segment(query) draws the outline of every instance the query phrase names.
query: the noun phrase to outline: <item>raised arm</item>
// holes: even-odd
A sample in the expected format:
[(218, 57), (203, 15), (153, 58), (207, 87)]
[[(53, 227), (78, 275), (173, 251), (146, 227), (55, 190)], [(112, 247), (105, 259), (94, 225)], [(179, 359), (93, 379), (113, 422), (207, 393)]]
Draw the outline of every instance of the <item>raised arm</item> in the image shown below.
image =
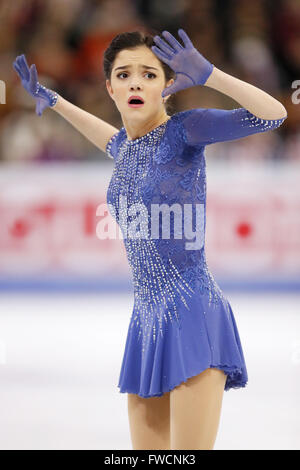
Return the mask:
[(63, 117), (98, 148), (105, 152), (107, 144), (113, 135), (119, 131), (118, 129), (99, 118), (85, 111), (69, 102), (55, 92), (46, 88), (39, 84), (36, 68), (34, 64), (29, 68), (24, 54), (17, 57), (13, 65), (20, 78), (23, 86), (26, 90), (36, 101), (36, 112), (38, 116), (41, 116), (44, 110), (49, 107), (57, 112)]
[(119, 131), (118, 129), (101, 119), (85, 111), (69, 102), (59, 95), (56, 103), (52, 109), (62, 116), (69, 122), (82, 134), (96, 146), (104, 152), (106, 152), (106, 146), (113, 135)]
[(201, 54), (193, 45), (190, 39), (183, 29), (179, 29), (178, 33), (184, 43), (184, 47), (178, 42), (172, 34), (167, 31), (162, 32), (165, 41), (158, 36), (153, 37), (157, 46), (152, 46), (152, 51), (164, 62), (176, 72), (176, 79), (174, 83), (162, 91), (162, 97), (193, 86), (202, 85), (211, 87), (233, 98), (252, 114), (258, 118), (266, 120), (279, 120), (287, 117), (287, 112), (284, 106), (277, 100), (262, 90), (248, 83), (227, 74), (218, 69), (205, 58)]
[(249, 136), (253, 134), (264, 132), (278, 128), (283, 122), (285, 118), (271, 120), (263, 119), (257, 117), (245, 108), (238, 108), (230, 110), (211, 108), (197, 108), (179, 113), (182, 126), (185, 130), (184, 135), (186, 143), (193, 146), (197, 145), (204, 146), (219, 142), (230, 141)]
[(207, 86), (223, 93), (232, 98), (258, 118), (266, 120), (277, 120), (287, 117), (287, 112), (284, 106), (276, 99), (264, 91), (248, 83), (230, 75), (222, 71), (214, 66), (211, 74), (204, 85)]
[(280, 126), (287, 116), (287, 112), (284, 106), (277, 100), (262, 90), (248, 83), (227, 74), (218, 69), (205, 58), (197, 50), (184, 30), (179, 29), (178, 33), (184, 44), (183, 47), (168, 30), (162, 33), (165, 41), (158, 36), (153, 37), (156, 44), (151, 50), (163, 61), (176, 72), (176, 79), (174, 83), (163, 90), (162, 97), (190, 87), (200, 85), (209, 86), (231, 97), (241, 104), (242, 108), (230, 110), (197, 108), (180, 113), (181, 123), (185, 130), (184, 134), (186, 142), (190, 145), (206, 145), (222, 141), (238, 139), (256, 133), (274, 129)]

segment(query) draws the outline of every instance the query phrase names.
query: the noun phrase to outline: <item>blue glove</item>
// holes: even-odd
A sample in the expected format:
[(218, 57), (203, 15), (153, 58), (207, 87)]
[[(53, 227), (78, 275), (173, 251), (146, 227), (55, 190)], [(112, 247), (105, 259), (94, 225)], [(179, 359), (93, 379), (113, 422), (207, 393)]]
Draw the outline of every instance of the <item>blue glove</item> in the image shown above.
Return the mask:
[(56, 92), (50, 90), (39, 84), (37, 72), (35, 64), (31, 65), (30, 70), (29, 68), (24, 54), (20, 55), (22, 56), (17, 56), (15, 62), (13, 62), (13, 66), (16, 71), (21, 78), (21, 82), (26, 91), (33, 96), (36, 100), (36, 114), (41, 116), (45, 108), (55, 106), (58, 97)]
[(208, 78), (211, 74), (214, 66), (199, 53), (193, 45), (188, 36), (183, 29), (179, 29), (178, 33), (182, 40), (185, 46), (184, 47), (176, 40), (172, 34), (167, 31), (163, 31), (162, 35), (168, 40), (169, 44), (161, 39), (158, 35), (154, 37), (154, 41), (158, 47), (152, 46), (151, 48), (154, 54), (162, 61), (175, 71), (177, 75), (174, 84), (171, 85), (163, 90), (162, 95), (164, 97), (183, 89), (198, 85), (204, 85)]

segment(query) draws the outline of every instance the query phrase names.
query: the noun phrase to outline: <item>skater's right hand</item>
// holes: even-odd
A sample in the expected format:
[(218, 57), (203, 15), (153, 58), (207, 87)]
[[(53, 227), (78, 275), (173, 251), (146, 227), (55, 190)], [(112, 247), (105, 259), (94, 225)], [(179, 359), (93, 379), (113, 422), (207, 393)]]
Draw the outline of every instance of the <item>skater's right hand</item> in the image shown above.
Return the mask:
[(16, 71), (21, 78), (21, 82), (23, 86), (28, 93), (35, 98), (36, 102), (36, 114), (41, 116), (45, 108), (55, 106), (57, 99), (57, 94), (53, 91), (42, 86), (38, 81), (38, 77), (36, 68), (35, 64), (31, 64), (30, 70), (29, 68), (24, 54), (20, 55), (22, 56), (17, 56), (16, 60), (13, 62), (13, 66)]

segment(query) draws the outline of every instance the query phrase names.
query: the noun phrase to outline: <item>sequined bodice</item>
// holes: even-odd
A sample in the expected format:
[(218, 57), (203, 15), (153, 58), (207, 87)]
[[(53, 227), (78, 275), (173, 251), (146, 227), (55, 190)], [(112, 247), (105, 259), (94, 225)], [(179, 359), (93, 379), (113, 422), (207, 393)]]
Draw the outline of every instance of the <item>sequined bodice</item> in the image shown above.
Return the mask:
[[(178, 113), (145, 135), (134, 140), (128, 140), (124, 127), (112, 137), (107, 146), (107, 153), (114, 161), (114, 167), (107, 193), (108, 209), (121, 229), (129, 263), (132, 269), (134, 288), (134, 306), (132, 320), (141, 324), (141, 333), (151, 326), (154, 338), (158, 327), (161, 332), (163, 322), (176, 321), (180, 328), (181, 319), (177, 312), (178, 305), (183, 304), (188, 309), (189, 300), (195, 293), (208, 296), (209, 304), (216, 304), (225, 298), (208, 268), (205, 255), (206, 197), (206, 165), (204, 153), (205, 146), (218, 141), (238, 138), (279, 126), (285, 120), (268, 121), (257, 118), (243, 107), (233, 110), (203, 109), (199, 108)], [(163, 208), (161, 217), (159, 212)]]
[[(173, 116), (172, 121), (168, 120), (143, 137), (131, 141), (124, 137), (120, 147), (107, 193), (107, 201), (109, 209), (122, 231), (128, 259), (133, 275), (135, 306), (146, 315), (151, 315), (151, 308), (159, 309), (172, 320), (180, 321), (175, 308), (180, 300), (188, 309), (188, 298), (194, 294), (196, 289), (201, 292), (207, 291), (211, 302), (218, 302), (222, 294), (209, 271), (206, 264), (204, 246), (206, 187), (205, 162), (203, 153), (198, 149), (194, 150), (185, 145), (181, 135), (176, 140), (170, 131), (177, 119)], [(152, 208), (163, 205), (170, 208), (160, 219), (153, 217)], [(127, 222), (127, 238), (123, 222)], [(133, 234), (139, 232), (141, 237), (134, 238)], [(169, 231), (164, 225), (169, 220)], [(177, 217), (170, 207), (176, 209)], [(132, 205), (136, 209), (130, 213)], [(191, 233), (191, 229), (197, 237)], [(174, 222), (176, 217), (177, 226)]]

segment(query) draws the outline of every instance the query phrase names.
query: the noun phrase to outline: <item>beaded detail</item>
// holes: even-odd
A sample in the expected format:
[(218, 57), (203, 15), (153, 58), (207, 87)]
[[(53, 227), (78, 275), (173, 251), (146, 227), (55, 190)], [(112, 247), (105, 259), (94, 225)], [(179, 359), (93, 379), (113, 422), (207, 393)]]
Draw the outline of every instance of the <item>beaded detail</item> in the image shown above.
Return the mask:
[[(201, 134), (204, 127), (203, 116), (195, 109), (176, 114), (159, 126), (141, 137), (133, 140), (128, 139), (124, 127), (112, 136), (106, 147), (107, 154), (115, 163), (107, 193), (108, 209), (121, 229), (128, 260), (132, 270), (134, 293), (134, 305), (129, 328), (137, 325), (144, 353), (150, 341), (156, 342), (158, 335), (163, 336), (164, 330), (172, 324), (180, 330), (183, 315), (189, 315), (189, 300), (196, 294), (205, 295), (211, 308), (226, 300), (207, 265), (204, 246), (206, 219), (206, 166), (203, 142), (210, 141), (209, 133), (213, 127), (210, 122), (205, 135)], [(233, 110), (225, 115), (233, 123), (229, 131), (231, 136), (248, 133), (261, 132), (271, 127), (278, 127), (281, 120), (269, 123), (257, 118), (247, 111)], [(155, 222), (152, 211), (156, 204), (159, 208), (169, 207), (170, 227), (166, 237), (162, 235), (164, 223), (159, 217)], [(191, 137), (191, 128), (199, 132)], [(186, 222), (191, 232), (184, 230)], [(196, 113), (198, 120), (190, 121)], [(137, 208), (137, 216), (130, 211)], [(189, 128), (185, 123), (189, 119)], [(224, 118), (220, 122), (224, 127)], [(176, 227), (175, 220), (180, 221)], [(202, 312), (204, 316), (210, 313)]]
[[(263, 132), (280, 126), (286, 118), (287, 116), (283, 118), (276, 120), (267, 120), (259, 118), (252, 114), (250, 111), (246, 110), (246, 114), (248, 115), (241, 120), (243, 127), (248, 127), (252, 128), (254, 127), (258, 127), (260, 128), (260, 132)], [(234, 111), (239, 112), (239, 108)]]
[(37, 82), (37, 88), (35, 92), (36, 96), (42, 90), (44, 90), (47, 94), (47, 95), (50, 100), (49, 106), (53, 108), (56, 104), (58, 99), (58, 94), (54, 91), (49, 89)]
[[(171, 205), (181, 199), (190, 205), (193, 197), (203, 204), (205, 191), (205, 173), (202, 167), (204, 160), (200, 158), (187, 160), (177, 165), (174, 159), (176, 155), (175, 142), (170, 143), (166, 131), (170, 119), (144, 136), (130, 141), (123, 130), (113, 135), (106, 147), (107, 154), (111, 156), (112, 145), (119, 147), (112, 176), (107, 193), (108, 208), (122, 230), (128, 260), (132, 269), (134, 292), (134, 307), (131, 319), (131, 329), (135, 323), (139, 328), (139, 337), (143, 342), (142, 350), (144, 353), (146, 344), (151, 338), (154, 343), (158, 334), (163, 335), (164, 328), (170, 322), (175, 323), (180, 330), (182, 321), (178, 307), (180, 303), (189, 311), (188, 299), (193, 296), (197, 288), (208, 294), (210, 304), (219, 302), (222, 294), (208, 270), (204, 257), (204, 250), (186, 250), (184, 246), (186, 239), (171, 240), (175, 230), (170, 227), (170, 239), (141, 238), (137, 239), (127, 238), (122, 221), (133, 221), (127, 210), (132, 204), (140, 204), (141, 208), (140, 216), (147, 226), (151, 225), (151, 203)], [(121, 197), (126, 198), (127, 208), (122, 207)], [(180, 198), (181, 190), (184, 196)]]
[(118, 132), (114, 134), (109, 140), (106, 146), (106, 152), (108, 156), (112, 159), (113, 159), (113, 155), (111, 153), (111, 148), (119, 133), (120, 132)]
[(50, 93), (51, 98), (50, 107), (54, 107), (56, 105), (58, 98), (58, 94), (56, 92), (52, 91)]
[(185, 133), (184, 139), (186, 143), (191, 146), (204, 146), (215, 143), (238, 139), (257, 133), (265, 132), (277, 128), (282, 124), (286, 117), (275, 120), (266, 120), (257, 117), (245, 108), (238, 108), (231, 110), (227, 110), (211, 108), (198, 108), (178, 113), (182, 114), (181, 119)]

